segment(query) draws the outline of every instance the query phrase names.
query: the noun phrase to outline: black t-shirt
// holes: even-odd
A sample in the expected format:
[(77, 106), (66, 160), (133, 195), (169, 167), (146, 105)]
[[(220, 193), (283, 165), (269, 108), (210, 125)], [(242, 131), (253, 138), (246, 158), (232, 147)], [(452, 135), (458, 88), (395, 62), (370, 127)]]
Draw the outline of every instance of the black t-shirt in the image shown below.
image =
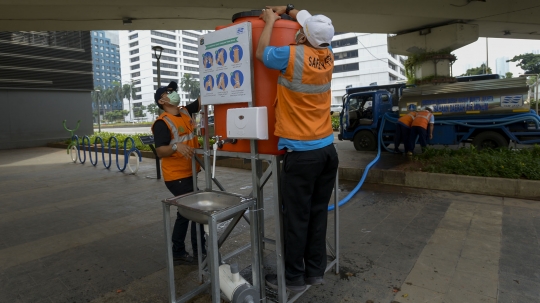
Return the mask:
[[(161, 120), (157, 120), (154, 125), (153, 129), (155, 148), (159, 147), (169, 145), (171, 140), (171, 134), (169, 129), (165, 121)], [(185, 107), (190, 115), (199, 111), (199, 101), (197, 100), (185, 106)], [(179, 115), (175, 115), (180, 118), (180, 113)]]

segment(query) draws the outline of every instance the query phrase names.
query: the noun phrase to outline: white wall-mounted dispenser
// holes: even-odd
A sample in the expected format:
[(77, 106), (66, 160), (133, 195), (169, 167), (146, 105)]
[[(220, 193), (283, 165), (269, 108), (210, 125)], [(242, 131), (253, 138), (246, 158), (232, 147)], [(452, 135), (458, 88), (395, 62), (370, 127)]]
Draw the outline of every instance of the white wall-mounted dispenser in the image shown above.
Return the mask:
[(266, 107), (249, 107), (247, 108), (236, 108), (227, 110), (227, 137), (237, 139), (249, 139), (268, 140), (268, 116)]

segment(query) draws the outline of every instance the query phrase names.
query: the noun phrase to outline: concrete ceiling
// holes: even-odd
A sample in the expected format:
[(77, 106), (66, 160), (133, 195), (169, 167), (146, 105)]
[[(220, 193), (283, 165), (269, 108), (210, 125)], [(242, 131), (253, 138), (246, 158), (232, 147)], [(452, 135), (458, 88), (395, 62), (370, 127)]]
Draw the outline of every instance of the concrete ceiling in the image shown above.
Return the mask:
[[(213, 29), (217, 26), (230, 23), (232, 15), (237, 12), (255, 9), (262, 9), (265, 5), (274, 4), (267, 1), (253, 0), (221, 1), (215, 0), (200, 1), (156, 0), (0, 0), (0, 30), (89, 30), (168, 29)], [(536, 0), (359, 0), (313, 1), (301, 0), (293, 2), (297, 8), (306, 8), (312, 13), (321, 13), (331, 17), (337, 32), (400, 33), (422, 28), (457, 22), (479, 24), (480, 36), (507, 38), (540, 39), (540, 1)], [(130, 25), (122, 25), (125, 18), (134, 19)]]

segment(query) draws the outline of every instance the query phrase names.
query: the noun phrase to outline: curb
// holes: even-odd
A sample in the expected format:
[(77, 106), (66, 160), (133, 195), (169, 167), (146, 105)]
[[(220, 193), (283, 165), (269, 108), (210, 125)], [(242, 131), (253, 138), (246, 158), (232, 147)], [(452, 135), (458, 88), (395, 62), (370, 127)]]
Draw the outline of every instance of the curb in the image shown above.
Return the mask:
[[(442, 190), (485, 195), (527, 199), (540, 201), (540, 181), (530, 180), (496, 178), (433, 173), (391, 170), (371, 169), (366, 179), (367, 183), (392, 185), (435, 190)], [(219, 157), (216, 161), (216, 166), (251, 170), (251, 163), (249, 159), (229, 158), (223, 158)], [(361, 178), (364, 172), (364, 168), (339, 167), (339, 179), (358, 182)], [(68, 144), (60, 143), (50, 143), (46, 145), (49, 147), (66, 149)], [(150, 151), (140, 151), (142, 157), (155, 159), (154, 154)], [(263, 170), (267, 169), (268, 163), (263, 161)], [(118, 152), (123, 156), (123, 149)]]
[[(512, 179), (444, 174), (435, 173), (371, 169), (366, 179), (366, 183), (384, 184), (426, 189), (451, 191), (476, 194), (527, 199), (534, 200), (540, 200), (540, 181), (530, 180)], [(340, 167), (339, 170), (339, 180), (359, 181), (365, 169)]]

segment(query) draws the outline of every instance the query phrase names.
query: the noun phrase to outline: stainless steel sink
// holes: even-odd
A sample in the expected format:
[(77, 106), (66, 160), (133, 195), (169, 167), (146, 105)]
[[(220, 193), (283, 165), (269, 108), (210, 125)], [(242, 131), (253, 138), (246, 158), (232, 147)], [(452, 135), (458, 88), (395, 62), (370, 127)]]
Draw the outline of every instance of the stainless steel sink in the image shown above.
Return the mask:
[(235, 216), (239, 211), (243, 211), (247, 208), (246, 204), (252, 203), (255, 199), (231, 193), (214, 191), (199, 191), (180, 196), (175, 197), (164, 200), (163, 202), (174, 206), (178, 206), (178, 211), (181, 215), (190, 220), (198, 223), (207, 224), (209, 218), (213, 215), (217, 217), (219, 222), (228, 220)]

